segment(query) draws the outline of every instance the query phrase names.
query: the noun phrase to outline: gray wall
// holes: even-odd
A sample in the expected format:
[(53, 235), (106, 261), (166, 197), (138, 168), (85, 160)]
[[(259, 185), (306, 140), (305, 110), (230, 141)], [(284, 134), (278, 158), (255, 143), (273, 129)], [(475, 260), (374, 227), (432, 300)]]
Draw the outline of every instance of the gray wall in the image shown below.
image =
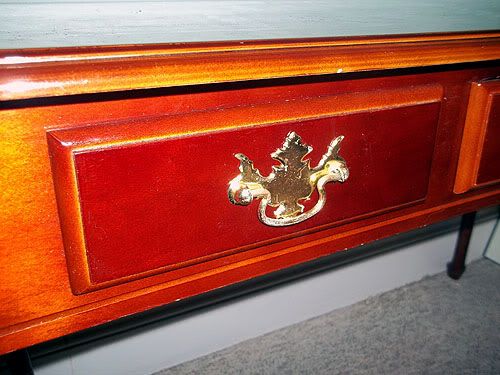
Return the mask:
[(500, 28), (500, 0), (336, 0), (298, 1), (283, 0), (277, 1), (239, 1), (235, 0), (217, 1), (75, 1), (54, 1), (32, 0), (19, 2), (0, 0), (0, 48), (21, 48), (113, 44), (150, 43), (223, 40), (317, 37), (331, 36), (408, 33), (496, 29)]

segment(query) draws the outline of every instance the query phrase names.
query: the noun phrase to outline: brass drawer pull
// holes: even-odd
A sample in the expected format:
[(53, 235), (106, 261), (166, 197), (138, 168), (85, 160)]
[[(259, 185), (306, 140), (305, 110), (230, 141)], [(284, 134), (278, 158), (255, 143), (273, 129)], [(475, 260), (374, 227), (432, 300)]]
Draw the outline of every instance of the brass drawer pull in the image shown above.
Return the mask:
[[(274, 226), (286, 226), (296, 224), (304, 221), (315, 215), (324, 207), (326, 200), (324, 185), (329, 182), (343, 182), (349, 177), (349, 171), (343, 158), (338, 155), (340, 144), (344, 137), (339, 135), (331, 142), (327, 150), (316, 167), (310, 168), (310, 159), (303, 159), (312, 151), (312, 147), (302, 142), (300, 137), (294, 132), (289, 132), (282, 146), (271, 154), (272, 158), (280, 162), (280, 166), (273, 166), (273, 170), (269, 176), (265, 177), (254, 166), (252, 161), (243, 154), (239, 153), (234, 156), (240, 160), (240, 174), (230, 181), (228, 191), (228, 196), (231, 203), (238, 205), (248, 205), (256, 198), (261, 199), (258, 214), (260, 221), (267, 225)], [(308, 211), (304, 213), (304, 207), (299, 201), (310, 199), (314, 189), (318, 189), (319, 197), (318, 202)], [(267, 206), (278, 207), (274, 212), (275, 219), (266, 215)]]

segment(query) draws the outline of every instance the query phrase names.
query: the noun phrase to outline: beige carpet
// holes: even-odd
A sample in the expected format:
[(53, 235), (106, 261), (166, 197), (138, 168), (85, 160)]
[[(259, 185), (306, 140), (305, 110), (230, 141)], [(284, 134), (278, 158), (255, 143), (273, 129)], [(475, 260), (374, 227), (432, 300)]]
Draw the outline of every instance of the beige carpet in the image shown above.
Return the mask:
[(190, 374), (399, 374), (500, 374), (500, 266), (488, 260), (481, 260), (470, 264), (460, 281), (451, 280), (443, 273), (383, 294), (304, 322), (241, 343), (223, 350), (157, 373), (157, 375)]

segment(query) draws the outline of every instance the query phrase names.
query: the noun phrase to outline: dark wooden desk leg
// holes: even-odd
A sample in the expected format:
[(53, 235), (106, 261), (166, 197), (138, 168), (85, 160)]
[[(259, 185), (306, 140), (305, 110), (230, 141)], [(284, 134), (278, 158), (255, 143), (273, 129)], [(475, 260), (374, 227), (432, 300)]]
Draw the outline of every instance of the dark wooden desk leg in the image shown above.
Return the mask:
[(30, 357), (28, 352), (25, 348), (5, 355), (5, 360), (7, 367), (10, 371), (11, 374), (16, 375), (34, 375), (33, 371)]
[(453, 279), (457, 280), (461, 277), (465, 270), (465, 262), (470, 239), (476, 215), (476, 212), (472, 212), (463, 215), (462, 217), (459, 234), (453, 258), (451, 262), (447, 264), (447, 275)]

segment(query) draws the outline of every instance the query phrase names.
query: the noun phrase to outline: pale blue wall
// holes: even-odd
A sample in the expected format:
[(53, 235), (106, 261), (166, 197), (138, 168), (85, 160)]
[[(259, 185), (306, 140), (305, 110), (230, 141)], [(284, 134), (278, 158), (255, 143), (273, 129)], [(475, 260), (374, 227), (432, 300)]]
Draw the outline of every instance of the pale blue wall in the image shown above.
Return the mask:
[(388, 34), (495, 29), (500, 29), (500, 0), (377, 0), (257, 1), (109, 1), (53, 1), (32, 0), (15, 2), (0, 0), (0, 48), (19, 48), (88, 45), (228, 40), (315, 37), (331, 36)]

